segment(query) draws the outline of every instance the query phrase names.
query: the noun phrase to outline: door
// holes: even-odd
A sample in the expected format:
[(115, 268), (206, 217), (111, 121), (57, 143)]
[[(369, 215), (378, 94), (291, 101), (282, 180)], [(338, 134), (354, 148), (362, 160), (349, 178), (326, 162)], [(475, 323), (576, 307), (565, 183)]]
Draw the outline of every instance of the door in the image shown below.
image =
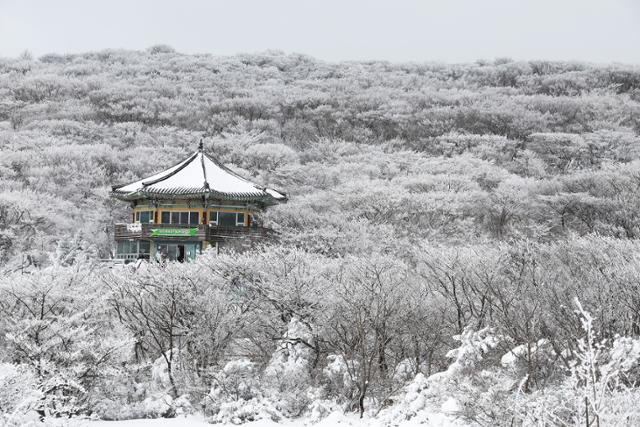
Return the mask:
[(196, 257), (200, 244), (198, 243), (156, 243), (155, 248), (154, 257), (156, 261), (160, 261), (164, 260), (173, 261), (186, 262), (193, 261)]

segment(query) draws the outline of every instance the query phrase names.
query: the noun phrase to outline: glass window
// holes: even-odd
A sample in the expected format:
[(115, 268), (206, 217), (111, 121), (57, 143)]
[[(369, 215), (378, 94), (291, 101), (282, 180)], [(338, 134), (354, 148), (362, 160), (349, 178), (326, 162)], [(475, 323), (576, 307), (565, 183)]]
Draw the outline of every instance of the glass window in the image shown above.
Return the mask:
[(135, 215), (135, 222), (140, 222), (140, 212), (136, 212)]
[(188, 224), (189, 222), (189, 212), (180, 212), (180, 224)]
[(174, 224), (179, 224), (180, 220), (180, 213), (178, 212), (171, 212), (171, 223)]
[(217, 224), (218, 222), (218, 212), (216, 211), (212, 211), (211, 213), (210, 211), (209, 223)]
[(149, 254), (150, 250), (150, 242), (148, 241), (140, 241), (139, 244), (139, 253)]
[(162, 212), (161, 215), (161, 223), (164, 224), (169, 224), (170, 222), (170, 212)]
[(189, 224), (193, 225), (197, 225), (199, 222), (199, 213), (197, 212), (190, 212), (189, 216), (190, 214)]
[(239, 213), (237, 214), (236, 225), (244, 225), (244, 213)]
[(150, 212), (146, 211), (143, 212), (140, 212), (139, 219), (140, 217), (139, 222), (144, 223), (149, 223), (150, 221)]
[(159, 255), (165, 258), (168, 252), (168, 245), (164, 244), (159, 244), (156, 250), (157, 254), (161, 254)]
[(230, 212), (218, 212), (218, 225), (223, 226), (235, 226), (236, 224), (236, 213)]
[[(133, 240), (131, 241), (128, 240), (124, 241), (118, 241), (116, 249), (116, 257), (122, 259), (134, 259), (138, 258), (139, 251), (138, 250), (138, 241)], [(141, 242), (146, 243), (147, 247), (147, 254), (148, 252), (148, 248), (149, 242)]]

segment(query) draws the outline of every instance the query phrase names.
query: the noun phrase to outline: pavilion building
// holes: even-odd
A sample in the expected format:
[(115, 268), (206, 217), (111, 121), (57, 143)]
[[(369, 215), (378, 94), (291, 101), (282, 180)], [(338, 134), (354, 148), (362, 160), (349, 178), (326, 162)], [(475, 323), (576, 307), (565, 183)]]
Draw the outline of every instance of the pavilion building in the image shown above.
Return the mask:
[(257, 240), (270, 236), (270, 230), (259, 225), (256, 215), (270, 205), (287, 201), (285, 193), (259, 186), (243, 178), (205, 153), (201, 142), (199, 149), (186, 159), (171, 168), (129, 184), (112, 187), (112, 197), (131, 203), (131, 224), (115, 224), (116, 258), (125, 260), (146, 259), (164, 259), (182, 261), (192, 260), (208, 246), (221, 246), (247, 247)]

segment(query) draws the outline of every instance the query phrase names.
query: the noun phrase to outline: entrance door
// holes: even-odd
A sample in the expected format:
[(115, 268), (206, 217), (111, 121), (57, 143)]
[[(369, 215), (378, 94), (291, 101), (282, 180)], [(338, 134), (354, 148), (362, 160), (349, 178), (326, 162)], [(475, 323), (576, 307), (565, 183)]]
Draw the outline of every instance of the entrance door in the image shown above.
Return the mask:
[(166, 260), (170, 261), (189, 262), (195, 260), (197, 251), (198, 253), (201, 243), (167, 243), (156, 243), (155, 245), (154, 260), (159, 261)]

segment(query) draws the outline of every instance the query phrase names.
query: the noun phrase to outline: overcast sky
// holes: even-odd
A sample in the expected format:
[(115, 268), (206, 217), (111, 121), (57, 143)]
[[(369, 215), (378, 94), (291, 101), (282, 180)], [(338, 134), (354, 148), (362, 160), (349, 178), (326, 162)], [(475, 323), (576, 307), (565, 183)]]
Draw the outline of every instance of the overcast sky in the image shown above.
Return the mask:
[(182, 52), (224, 55), (273, 49), (307, 54), (328, 61), (374, 59), (397, 61), (431, 61), (464, 62), (501, 57), (520, 59), (580, 60), (584, 61), (640, 63), (640, 0), (353, 0), (223, 0), (108, 0), (100, 1), (78, 0), (33, 1), (27, 0), (0, 0), (0, 56), (15, 56), (26, 50), (37, 56), (47, 53), (71, 53), (111, 48), (144, 49), (155, 44), (167, 44)]

